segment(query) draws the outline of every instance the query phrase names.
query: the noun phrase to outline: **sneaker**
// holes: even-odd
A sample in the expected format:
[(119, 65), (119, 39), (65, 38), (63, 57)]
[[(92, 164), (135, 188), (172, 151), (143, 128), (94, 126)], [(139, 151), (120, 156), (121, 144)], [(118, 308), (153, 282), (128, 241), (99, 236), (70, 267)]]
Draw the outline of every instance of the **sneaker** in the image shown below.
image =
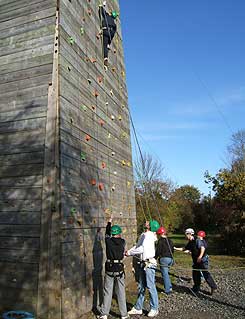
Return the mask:
[(126, 316), (122, 316), (121, 319), (129, 319), (131, 317), (128, 315)]
[(107, 66), (108, 66), (108, 58), (104, 58), (104, 65)]
[(133, 307), (129, 312), (128, 310), (128, 314), (131, 315), (139, 315), (143, 314), (142, 308), (141, 310), (139, 310)]
[(159, 310), (155, 310), (151, 309), (147, 316), (149, 317), (153, 317), (157, 316), (159, 312), (157, 311)]
[(99, 315), (98, 317), (97, 315), (97, 319), (107, 319), (107, 315)]

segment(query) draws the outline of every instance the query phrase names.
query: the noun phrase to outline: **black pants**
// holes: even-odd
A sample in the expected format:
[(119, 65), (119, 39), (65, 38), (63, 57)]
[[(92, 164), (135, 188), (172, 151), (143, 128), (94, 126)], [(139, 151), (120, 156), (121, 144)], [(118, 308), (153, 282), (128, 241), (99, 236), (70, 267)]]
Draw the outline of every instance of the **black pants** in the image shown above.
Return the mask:
[(193, 269), (192, 273), (194, 284), (193, 289), (197, 292), (199, 291), (201, 283), (201, 271), (197, 270), (193, 270), (195, 269), (199, 269), (204, 271), (202, 273), (208, 285), (212, 288), (217, 289), (217, 286), (208, 270), (208, 262), (202, 262), (200, 263), (194, 263), (193, 265)]
[(107, 31), (105, 32), (103, 32), (103, 46), (104, 58), (108, 58), (108, 45), (110, 45), (114, 37), (115, 33), (116, 32), (112, 32), (108, 33)]

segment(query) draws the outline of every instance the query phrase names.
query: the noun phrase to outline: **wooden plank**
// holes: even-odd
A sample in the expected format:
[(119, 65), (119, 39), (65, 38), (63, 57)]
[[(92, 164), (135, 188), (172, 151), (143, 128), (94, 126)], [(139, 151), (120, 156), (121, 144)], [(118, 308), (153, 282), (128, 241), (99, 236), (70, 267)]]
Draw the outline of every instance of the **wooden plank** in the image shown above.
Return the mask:
[(27, 89), (32, 88), (38, 86), (40, 86), (40, 84), (46, 83), (47, 87), (50, 81), (51, 83), (51, 78), (50, 71), (49, 73), (44, 75), (38, 76), (28, 79), (26, 79), (15, 82), (4, 83), (0, 85), (0, 93), (5, 93), (16, 91), (20, 91), (24, 89)]
[(2, 178), (7, 177), (17, 177), (28, 176), (41, 175), (43, 171), (43, 164), (26, 164), (28, 165), (23, 164), (21, 165), (15, 165), (1, 166), (0, 169), (0, 175)]
[[(42, 185), (42, 175), (39, 175), (35, 176), (30, 176), (22, 177), (24, 176), (12, 178), (0, 178), (0, 187), (14, 187), (12, 186), (19, 187), (27, 187), (25, 186), (34, 187), (41, 187)], [(11, 158), (10, 160), (12, 164), (13, 163), (13, 159)], [(6, 157), (12, 156), (11, 157), (14, 155), (6, 155)], [(0, 157), (0, 162), (2, 162), (2, 157)], [(24, 160), (27, 160), (26, 156), (25, 158), (24, 156)], [(34, 153), (29, 154), (32, 155), (36, 153)], [(20, 154), (22, 158), (22, 156), (24, 154)]]
[(4, 224), (21, 225), (39, 225), (40, 223), (40, 212), (31, 211), (31, 212), (22, 211), (14, 212), (6, 212), (0, 211), (0, 224)]
[(9, 37), (12, 34), (17, 34), (19, 31), (20, 33), (25, 30), (29, 30), (29, 28), (36, 26), (36, 23), (40, 23), (46, 19), (52, 16), (55, 16), (55, 8), (53, 7), (47, 9), (20, 17), (3, 22), (1, 22), (0, 27), (0, 31), (4, 30), (4, 32), (2, 32), (0, 37), (4, 37), (6, 31), (9, 32), (14, 32), (12, 33), (7, 33)]
[[(44, 26), (50, 25), (54, 25), (55, 23), (55, 11), (53, 8), (48, 10), (50, 13), (49, 17), (44, 16), (44, 18), (39, 20), (38, 21), (36, 15), (32, 17), (35, 20), (28, 23), (24, 23), (25, 20), (30, 20), (30, 16), (23, 17), (21, 25), (15, 25), (13, 26), (13, 22), (11, 23), (12, 27), (8, 28), (9, 29), (4, 28), (3, 23), (1, 23), (0, 30), (1, 30), (0, 39), (0, 40), (3, 39), (11, 37), (39, 29), (43, 27)], [(14, 42), (10, 42), (11, 44)]]
[(36, 201), (30, 200), (3, 200), (5, 201), (0, 201), (0, 212), (17, 212), (15, 213), (22, 212), (40, 212), (41, 210), (41, 200), (34, 200)]
[(0, 249), (6, 249), (10, 248), (17, 250), (21, 249), (22, 250), (38, 250), (39, 248), (39, 238), (32, 238), (14, 237), (1, 237), (0, 245)]
[[(0, 156), (0, 161), (2, 165), (16, 165), (21, 164), (24, 162), (26, 164), (30, 164), (39, 163), (39, 164), (43, 163), (43, 160), (44, 156), (43, 151), (41, 152), (26, 153), (16, 154), (6, 155)], [(24, 181), (17, 180), (17, 183), (22, 182)], [(36, 181), (37, 178), (38, 177), (34, 177)], [(0, 186), (1, 184), (2, 180), (1, 182), (0, 180)]]
[(25, 237), (39, 237), (40, 233), (40, 226), (34, 225), (14, 225), (16, 226), (10, 225), (0, 225), (0, 231), (1, 237), (11, 236), (16, 237), (20, 236)]
[(3, 123), (0, 123), (0, 134), (3, 135), (5, 134), (3, 133), (10, 133), (22, 131), (30, 131), (43, 129), (45, 127), (46, 119), (45, 117), (40, 117), (42, 118), (27, 119), (27, 120), (7, 122)]
[(36, 199), (40, 199), (42, 194), (42, 188), (38, 187), (34, 188), (35, 187), (29, 188), (23, 188), (25, 187), (19, 188), (12, 188), (8, 187), (7, 191), (6, 188), (7, 187), (1, 187), (0, 190), (0, 200), (4, 200), (21, 199), (25, 200), (26, 199), (31, 199), (35, 200)]
[(48, 0), (39, 2), (39, 0), (36, 0), (35, 2), (23, 7), (21, 7), (21, 3), (20, 1), (16, 1), (16, 6), (12, 7), (10, 11), (8, 11), (8, 7), (6, 4), (6, 11), (1, 13), (1, 10), (0, 13), (0, 21), (1, 23), (5, 21), (13, 19), (24, 16), (28, 13), (29, 14), (35, 13), (48, 8), (55, 8), (56, 6), (56, 1), (54, 0)]
[(49, 64), (39, 65), (31, 68), (29, 65), (29, 68), (24, 70), (24, 69), (22, 65), (22, 69), (14, 72), (10, 72), (6, 74), (3, 74), (0, 80), (0, 84), (6, 83), (23, 80), (24, 79), (35, 78), (33, 77), (40, 76), (50, 74), (51, 74), (52, 70), (52, 65), (50, 62)]

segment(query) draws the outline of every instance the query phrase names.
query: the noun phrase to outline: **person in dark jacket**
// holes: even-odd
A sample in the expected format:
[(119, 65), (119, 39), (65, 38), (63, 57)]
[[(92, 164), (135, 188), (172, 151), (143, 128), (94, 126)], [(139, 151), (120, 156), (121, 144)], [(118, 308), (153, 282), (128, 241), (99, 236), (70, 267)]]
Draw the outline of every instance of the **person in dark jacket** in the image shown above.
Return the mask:
[(107, 319), (111, 306), (111, 302), (114, 288), (115, 293), (117, 297), (118, 304), (122, 319), (129, 318), (126, 305), (125, 282), (125, 277), (123, 260), (125, 251), (125, 247), (126, 243), (121, 237), (122, 230), (120, 226), (116, 225), (111, 226), (112, 218), (107, 222), (105, 239), (106, 249), (106, 257), (107, 259), (105, 265), (104, 292), (104, 297), (103, 304), (99, 308), (100, 316), (97, 318), (103, 319)]
[(159, 259), (160, 264), (160, 268), (162, 275), (165, 291), (166, 294), (170, 294), (172, 290), (172, 286), (171, 281), (169, 275), (169, 267), (173, 265), (174, 260), (173, 259), (174, 246), (172, 241), (166, 237), (166, 230), (164, 227), (160, 227), (157, 232), (158, 235), (160, 235), (160, 238), (157, 243), (156, 249), (156, 253), (155, 258)]
[(104, 61), (104, 65), (108, 66), (108, 51), (110, 50), (110, 46), (115, 34), (117, 30), (117, 26), (116, 25), (115, 20), (118, 16), (118, 14), (116, 11), (112, 11), (110, 15), (105, 9), (106, 3), (104, 0), (103, 5), (99, 5), (99, 15), (100, 17), (102, 30), (101, 31), (103, 39), (103, 47)]
[(187, 245), (183, 248), (178, 248), (174, 247), (174, 249), (186, 252), (187, 253), (191, 253), (192, 258), (193, 262), (193, 269), (192, 274), (194, 285), (192, 289), (195, 293), (199, 293), (201, 282), (201, 271), (211, 290), (211, 296), (217, 288), (217, 286), (208, 270), (208, 257), (206, 249), (207, 249), (207, 243), (203, 239), (206, 235), (204, 231), (198, 231), (198, 238), (194, 238), (194, 231), (192, 228), (188, 228), (185, 232), (186, 238), (187, 236), (188, 241)]

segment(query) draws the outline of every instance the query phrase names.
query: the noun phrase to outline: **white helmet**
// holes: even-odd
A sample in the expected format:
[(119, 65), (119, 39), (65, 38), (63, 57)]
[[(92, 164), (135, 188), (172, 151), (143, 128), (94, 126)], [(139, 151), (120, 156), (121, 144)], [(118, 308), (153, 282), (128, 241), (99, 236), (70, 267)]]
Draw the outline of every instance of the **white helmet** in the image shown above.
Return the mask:
[(189, 234), (194, 235), (195, 232), (194, 231), (192, 228), (188, 228), (185, 230), (185, 234)]

